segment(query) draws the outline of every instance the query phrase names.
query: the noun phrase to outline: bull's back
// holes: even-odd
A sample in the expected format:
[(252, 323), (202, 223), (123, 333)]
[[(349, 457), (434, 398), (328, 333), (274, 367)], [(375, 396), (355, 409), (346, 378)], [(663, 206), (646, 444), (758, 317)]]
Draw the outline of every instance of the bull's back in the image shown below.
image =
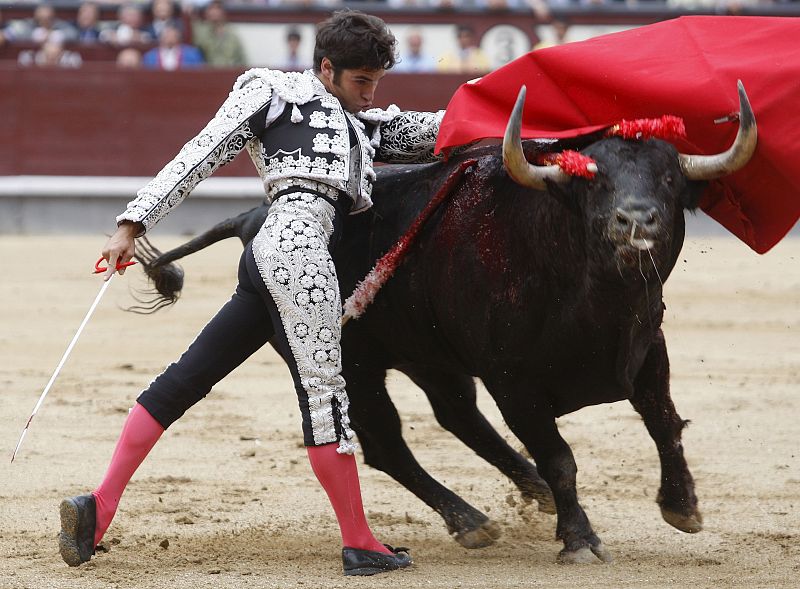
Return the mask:
[[(482, 157), (458, 182), (424, 223), (395, 274), (382, 289), (355, 329), (386, 345), (396, 361), (419, 361), (451, 367), (474, 374), (494, 359), (507, 363), (516, 352), (520, 361), (529, 353), (532, 339), (546, 330), (549, 315), (561, 315), (562, 308), (547, 301), (565, 302), (561, 296), (547, 296), (554, 286), (546, 284), (554, 269), (544, 267), (554, 256), (546, 251), (554, 240), (543, 240), (532, 258), (521, 247), (517, 239), (527, 240), (537, 222), (563, 227), (563, 222), (551, 223), (555, 202), (547, 198), (532, 201), (503, 173), (497, 157)], [(386, 251), (398, 242), (432, 198), (461, 168), (469, 153), (447, 163), (427, 166), (387, 166), (380, 168), (373, 195), (374, 207), (368, 212), (348, 218), (345, 237), (337, 255), (342, 293), (346, 297)], [(551, 323), (562, 323), (553, 317)]]

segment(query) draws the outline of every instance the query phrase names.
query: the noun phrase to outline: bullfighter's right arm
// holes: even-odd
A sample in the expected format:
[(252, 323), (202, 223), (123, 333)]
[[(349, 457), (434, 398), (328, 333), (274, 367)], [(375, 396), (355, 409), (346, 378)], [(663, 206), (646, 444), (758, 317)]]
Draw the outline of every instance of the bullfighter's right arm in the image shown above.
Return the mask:
[(240, 86), (238, 82), (214, 117), (199, 134), (185, 144), (176, 157), (163, 168), (152, 181), (138, 191), (136, 198), (128, 204), (124, 213), (117, 217), (118, 224), (124, 221), (141, 222), (146, 232), (179, 204), (199, 182), (211, 175), (216, 169), (232, 160), (247, 144), (263, 130), (272, 95), (272, 87), (262, 79), (255, 78)]

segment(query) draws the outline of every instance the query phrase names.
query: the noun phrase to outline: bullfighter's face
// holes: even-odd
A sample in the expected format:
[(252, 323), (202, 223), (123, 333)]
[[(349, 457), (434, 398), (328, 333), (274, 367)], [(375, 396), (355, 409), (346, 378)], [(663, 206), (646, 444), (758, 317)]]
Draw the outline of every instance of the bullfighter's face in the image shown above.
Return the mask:
[(328, 91), (338, 99), (345, 110), (354, 113), (368, 109), (372, 107), (375, 92), (380, 80), (385, 74), (385, 70), (381, 69), (376, 70), (368, 69), (336, 69), (327, 57), (322, 59), (319, 77)]

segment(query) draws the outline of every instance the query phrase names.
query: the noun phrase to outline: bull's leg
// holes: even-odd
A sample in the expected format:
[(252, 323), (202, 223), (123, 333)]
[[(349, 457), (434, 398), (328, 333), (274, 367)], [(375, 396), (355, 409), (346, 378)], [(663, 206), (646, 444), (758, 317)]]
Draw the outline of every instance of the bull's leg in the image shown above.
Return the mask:
[(555, 514), (555, 505), (549, 488), (537, 471), (536, 466), (509, 446), (478, 409), (476, 403), (476, 389), (473, 377), (414, 365), (401, 367), (402, 371), (426, 393), (438, 422), (482, 458), (497, 468), (515, 484), (526, 501), (537, 500), (540, 512)]
[(352, 425), (358, 436), (367, 464), (386, 473), (414, 494), (442, 516), (449, 532), (466, 548), (480, 548), (493, 544), (500, 534), (499, 529), (489, 518), (431, 477), (416, 460), (402, 437), (400, 417), (387, 393), (384, 382), (386, 373), (384, 369), (364, 368), (363, 364), (356, 370), (344, 370), (344, 374), (351, 403), (349, 410)]
[(631, 402), (636, 411), (640, 414), (650, 435), (656, 444), (661, 464), (661, 484), (657, 500), (664, 520), (681, 531), (693, 533), (702, 531), (702, 518), (694, 488), (694, 482), (685, 460), (681, 440), (681, 433), (687, 422), (679, 417), (670, 396), (669, 385), (669, 362), (663, 332), (659, 331), (635, 380), (635, 391)]
[(512, 374), (505, 374), (498, 379), (485, 378), (484, 382), (498, 405), (505, 420), (514, 433), (523, 443), (534, 458), (540, 473), (552, 491), (557, 511), (556, 537), (563, 541), (564, 547), (558, 556), (561, 563), (583, 563), (595, 561), (595, 556), (605, 562), (610, 562), (612, 558), (592, 529), (590, 522), (578, 501), (576, 487), (577, 468), (572, 452), (565, 440), (559, 434), (552, 409), (547, 401), (537, 397), (534, 387)]

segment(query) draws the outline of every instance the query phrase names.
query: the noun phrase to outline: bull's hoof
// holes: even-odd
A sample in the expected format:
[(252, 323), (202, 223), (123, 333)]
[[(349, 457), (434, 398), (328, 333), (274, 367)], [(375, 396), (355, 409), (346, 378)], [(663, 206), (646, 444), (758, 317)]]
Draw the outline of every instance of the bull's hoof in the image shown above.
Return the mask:
[(493, 545), (497, 539), (501, 536), (501, 529), (495, 522), (488, 520), (475, 529), (455, 534), (454, 538), (460, 545), (468, 549), (475, 549), (487, 547)]
[(583, 547), (573, 551), (561, 550), (556, 561), (560, 564), (566, 564), (570, 565), (577, 564), (592, 564), (597, 562), (597, 559), (589, 547)]
[(576, 564), (594, 564), (600, 561), (607, 564), (613, 562), (613, 557), (609, 551), (604, 547), (601, 542), (595, 546), (586, 546), (570, 551), (564, 548), (559, 554), (557, 560), (559, 564), (571, 565)]
[(686, 515), (671, 511), (661, 506), (661, 513), (664, 520), (669, 524), (679, 530), (688, 533), (696, 533), (702, 531), (703, 527), (703, 520), (702, 515), (699, 510), (692, 514)]
[(596, 557), (600, 559), (603, 563), (608, 564), (612, 563), (614, 559), (611, 553), (605, 547), (602, 542), (590, 548)]

